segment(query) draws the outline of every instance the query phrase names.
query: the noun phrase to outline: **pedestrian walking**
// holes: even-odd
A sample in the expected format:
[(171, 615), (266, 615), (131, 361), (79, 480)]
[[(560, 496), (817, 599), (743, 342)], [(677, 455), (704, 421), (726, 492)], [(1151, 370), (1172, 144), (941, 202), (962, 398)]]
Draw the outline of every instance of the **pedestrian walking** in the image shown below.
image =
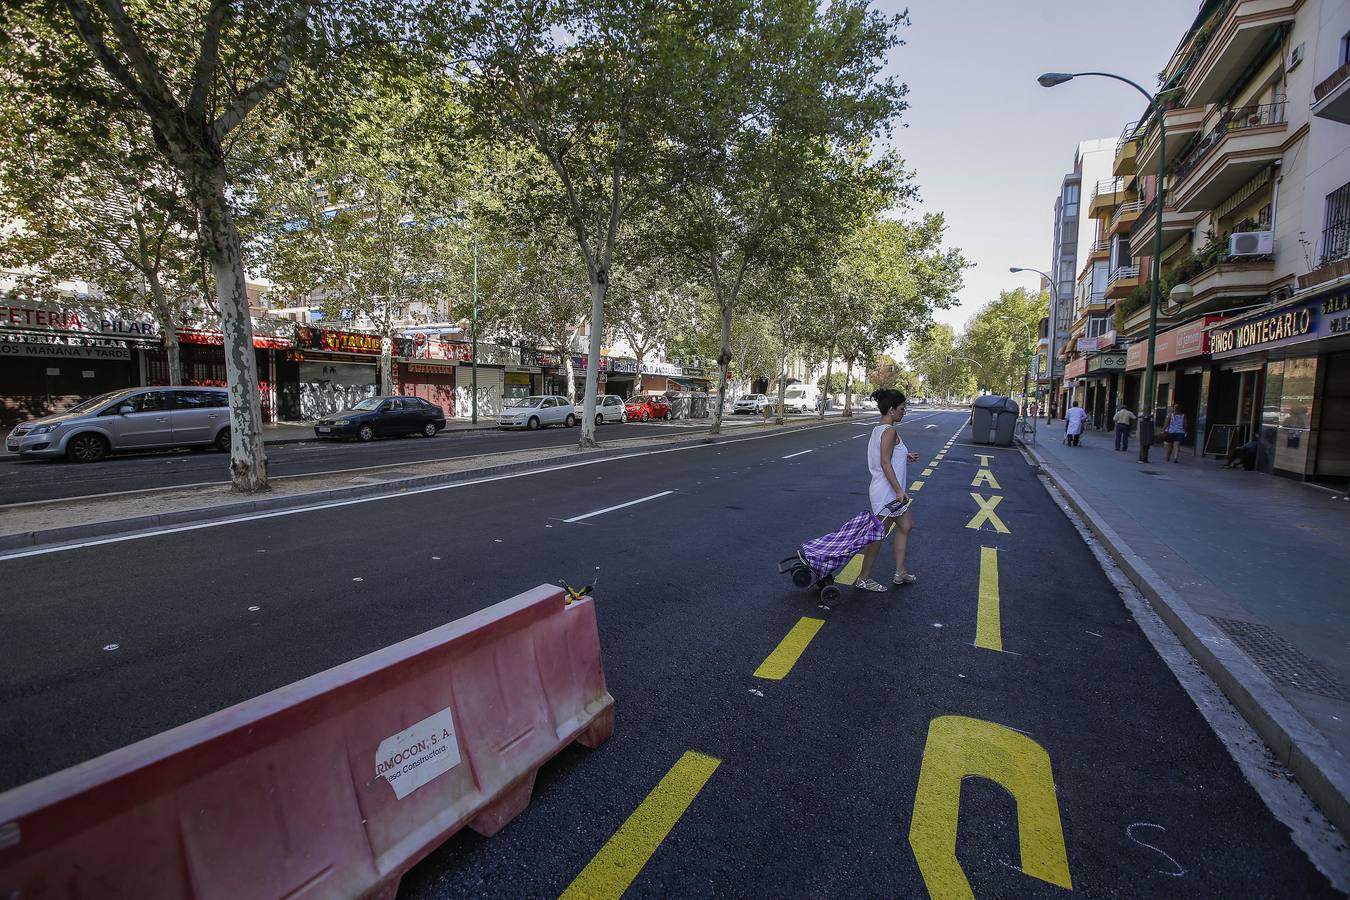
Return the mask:
[(1086, 411), (1079, 406), (1078, 402), (1074, 401), (1066, 414), (1065, 419), (1066, 424), (1065, 431), (1067, 443), (1071, 446), (1079, 446), (1087, 417)]
[(1173, 405), (1165, 428), (1166, 459), (1175, 463), (1180, 463), (1182, 442), (1186, 435), (1186, 417), (1180, 403)]
[[(867, 459), (870, 477), (869, 495), (872, 511), (893, 534), (895, 565), (894, 585), (910, 584), (918, 579), (906, 569), (907, 544), (913, 525), (913, 517), (909, 507), (911, 499), (906, 490), (907, 463), (918, 461), (918, 453), (909, 453), (896, 427), (906, 412), (905, 394), (893, 389), (880, 389), (872, 394), (881, 415), (880, 423), (873, 430), (868, 443)], [(853, 586), (865, 591), (884, 592), (887, 587), (870, 578), (871, 569), (885, 537), (865, 547), (861, 571)]]
[(1114, 417), (1115, 427), (1115, 450), (1120, 451), (1128, 451), (1129, 437), (1136, 416), (1125, 404), (1121, 404)]

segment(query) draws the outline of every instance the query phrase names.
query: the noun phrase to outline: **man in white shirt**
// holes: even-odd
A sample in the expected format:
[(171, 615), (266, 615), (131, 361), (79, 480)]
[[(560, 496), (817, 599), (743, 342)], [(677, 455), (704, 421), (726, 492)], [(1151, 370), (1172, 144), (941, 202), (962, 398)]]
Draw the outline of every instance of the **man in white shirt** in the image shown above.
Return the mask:
[(1066, 414), (1066, 436), (1070, 446), (1079, 446), (1081, 438), (1087, 417), (1086, 411), (1075, 401)]

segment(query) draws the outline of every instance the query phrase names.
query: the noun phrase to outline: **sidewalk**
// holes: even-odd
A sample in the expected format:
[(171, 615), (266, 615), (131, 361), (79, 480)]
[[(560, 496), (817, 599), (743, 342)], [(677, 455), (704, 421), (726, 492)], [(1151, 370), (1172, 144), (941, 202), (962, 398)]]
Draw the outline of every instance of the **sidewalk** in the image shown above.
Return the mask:
[(1115, 452), (1110, 432), (1088, 431), (1077, 449), (1062, 444), (1062, 423), (1041, 426), (1036, 447), (1029, 451), (1061, 488), (1156, 608), (1186, 645), (1343, 834), (1350, 833), (1350, 617), (1350, 558), (1344, 538), (1350, 528), (1350, 503), (1338, 493), (1260, 473), (1223, 469), (1221, 462), (1185, 454), (1180, 464), (1166, 463), (1162, 446), (1151, 448), (1150, 464), (1140, 465), (1135, 441), (1128, 452)]

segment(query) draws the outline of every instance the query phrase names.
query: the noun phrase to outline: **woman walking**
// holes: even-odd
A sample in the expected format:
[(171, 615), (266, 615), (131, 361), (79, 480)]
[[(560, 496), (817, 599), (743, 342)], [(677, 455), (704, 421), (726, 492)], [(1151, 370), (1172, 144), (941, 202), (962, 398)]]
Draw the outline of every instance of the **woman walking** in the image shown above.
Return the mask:
[(1179, 464), (1181, 458), (1182, 442), (1186, 433), (1186, 418), (1182, 407), (1179, 403), (1173, 405), (1165, 430), (1166, 452), (1166, 459)]
[[(918, 454), (908, 452), (896, 427), (906, 413), (906, 397), (895, 389), (881, 389), (870, 395), (877, 403), (882, 418), (868, 439), (868, 466), (871, 477), (869, 496), (872, 510), (894, 534), (895, 571), (893, 585), (902, 585), (916, 582), (916, 576), (906, 570), (905, 564), (907, 545), (913, 522), (912, 514), (907, 508), (910, 498), (905, 488), (908, 461), (918, 461)], [(858, 589), (883, 593), (888, 588), (870, 578), (870, 572), (884, 538), (865, 547), (860, 576), (854, 584)]]

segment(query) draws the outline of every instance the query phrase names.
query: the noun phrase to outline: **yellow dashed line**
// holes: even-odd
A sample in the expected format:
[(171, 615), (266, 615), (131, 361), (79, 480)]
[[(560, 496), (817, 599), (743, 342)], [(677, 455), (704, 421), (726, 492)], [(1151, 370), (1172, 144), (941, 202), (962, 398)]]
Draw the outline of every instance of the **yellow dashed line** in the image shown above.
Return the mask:
[(563, 900), (616, 900), (621, 897), (691, 804), (720, 764), (720, 760), (688, 750), (677, 762), (562, 894)]
[(824, 624), (824, 620), (808, 617), (802, 617), (768, 657), (763, 662), (754, 673), (755, 677), (771, 680), (781, 680), (787, 676), (815, 635)]

